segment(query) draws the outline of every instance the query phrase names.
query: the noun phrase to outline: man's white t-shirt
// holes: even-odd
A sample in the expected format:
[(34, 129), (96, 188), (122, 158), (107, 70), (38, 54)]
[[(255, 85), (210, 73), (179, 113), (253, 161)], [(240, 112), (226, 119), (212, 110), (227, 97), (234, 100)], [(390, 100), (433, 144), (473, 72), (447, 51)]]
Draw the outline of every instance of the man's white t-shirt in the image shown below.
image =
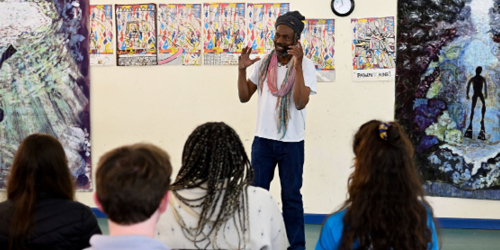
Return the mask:
[[(286, 142), (299, 142), (305, 139), (305, 132), (306, 108), (299, 110), (296, 109), (293, 95), (293, 86), (290, 101), (289, 111), (290, 117), (288, 123), (288, 127), (285, 135), (282, 139), (283, 134), (283, 130), (278, 134), (277, 110), (276, 112), (277, 97), (273, 96), (268, 87), (267, 78), (263, 85), (262, 95), (259, 88), (256, 92), (258, 96), (257, 115), (257, 119), (255, 132), (255, 136), (268, 139)], [(317, 93), (317, 82), (315, 64), (309, 59), (304, 56), (302, 66), (305, 85), (310, 88), (310, 95), (313, 95)], [(259, 87), (259, 70), (263, 60), (259, 60), (254, 64), (248, 79)], [(285, 66), (277, 66), (277, 84), (279, 89), (286, 75), (287, 67)]]

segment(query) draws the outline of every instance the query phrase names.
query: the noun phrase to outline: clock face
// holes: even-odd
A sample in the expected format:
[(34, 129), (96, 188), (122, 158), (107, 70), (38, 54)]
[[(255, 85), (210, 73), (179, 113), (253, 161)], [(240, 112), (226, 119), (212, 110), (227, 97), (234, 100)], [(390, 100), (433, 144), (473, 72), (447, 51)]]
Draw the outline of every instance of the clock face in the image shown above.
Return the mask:
[(333, 0), (332, 3), (333, 6), (332, 6), (334, 10), (338, 12), (340, 14), (345, 14), (349, 12), (353, 6), (351, 0)]

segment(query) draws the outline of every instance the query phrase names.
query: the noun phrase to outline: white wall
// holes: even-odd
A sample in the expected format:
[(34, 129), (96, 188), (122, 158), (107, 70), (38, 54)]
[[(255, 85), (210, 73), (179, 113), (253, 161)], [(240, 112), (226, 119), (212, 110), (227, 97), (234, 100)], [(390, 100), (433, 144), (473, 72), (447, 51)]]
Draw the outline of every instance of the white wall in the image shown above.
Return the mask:
[[(114, 67), (91, 67), (91, 107), (93, 166), (97, 164), (98, 158), (105, 152), (121, 145), (144, 141), (151, 142), (164, 148), (171, 156), (175, 175), (179, 168), (183, 144), (189, 135), (196, 126), (208, 121), (225, 121), (238, 132), (249, 154), (253, 137), (256, 114), (256, 95), (249, 103), (241, 104), (237, 96), (237, 66), (176, 66)], [(330, 0), (280, 0), (291, 3), (291, 10), (298, 10), (308, 18), (336, 18), (336, 82), (318, 83), (318, 94), (310, 99), (306, 127), (304, 179), (303, 190), (305, 213), (330, 213), (343, 202), (346, 196), (347, 178), (351, 171), (353, 154), (351, 148), (352, 136), (361, 124), (371, 119), (392, 120), (394, 115), (395, 82), (352, 82), (351, 77), (351, 38), (350, 17), (397, 16), (397, 0), (356, 0), (356, 7), (351, 16), (344, 18), (336, 17), (330, 10)], [(495, 201), (449, 198), (429, 198), (434, 208), (437, 217), (490, 218), (500, 219), (500, 201)], [(161, 3), (203, 3), (199, 1), (186, 0), (174, 1), (94, 0), (90, 4)], [(95, 208), (91, 193), (77, 193), (77, 200)], [(271, 187), (272, 196), (279, 197), (279, 182), (276, 178)]]

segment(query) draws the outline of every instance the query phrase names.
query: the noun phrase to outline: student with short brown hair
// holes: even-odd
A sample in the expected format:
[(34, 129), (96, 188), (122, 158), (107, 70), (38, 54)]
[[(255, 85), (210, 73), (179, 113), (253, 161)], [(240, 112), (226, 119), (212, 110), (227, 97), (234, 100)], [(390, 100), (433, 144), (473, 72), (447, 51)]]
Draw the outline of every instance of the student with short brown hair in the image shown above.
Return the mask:
[(170, 180), (172, 169), (169, 156), (165, 151), (151, 144), (135, 144), (130, 146), (122, 146), (107, 153), (99, 160), (96, 176), (96, 192), (94, 196), (95, 204), (108, 216), (109, 236), (93, 236), (90, 241), (91, 245), (90, 249), (119, 249), (123, 250), (130, 249), (170, 249), (165, 245), (154, 238), (155, 228), (160, 215), (167, 209)]
[(7, 186), (7, 201), (0, 203), (0, 249), (81, 249), (89, 246), (89, 240), (92, 235), (101, 233), (97, 220), (89, 207), (74, 201), (74, 194), (75, 190), (64, 149), (59, 141), (50, 135), (42, 134), (33, 134), (24, 139), (18, 149), (13, 162)]

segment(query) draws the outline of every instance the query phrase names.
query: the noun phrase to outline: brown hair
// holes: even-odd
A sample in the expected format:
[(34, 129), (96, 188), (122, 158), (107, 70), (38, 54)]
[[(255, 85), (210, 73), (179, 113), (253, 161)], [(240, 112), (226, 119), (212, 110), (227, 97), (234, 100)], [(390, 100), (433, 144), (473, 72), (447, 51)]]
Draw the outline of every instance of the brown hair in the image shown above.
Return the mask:
[(33, 134), (24, 139), (19, 147), (15, 156), (7, 186), (7, 199), (12, 202), (15, 211), (11, 223), (9, 240), (10, 249), (25, 249), (25, 243), (32, 228), (32, 224), (33, 212), (37, 197), (40, 193), (44, 192), (62, 199), (74, 200), (74, 184), (70, 172), (68, 168), (67, 159), (63, 148), (59, 141), (50, 135), (40, 134)]
[(123, 225), (135, 224), (149, 219), (158, 208), (164, 196), (169, 188), (172, 169), (169, 156), (165, 151), (151, 144), (134, 144), (134, 145), (119, 147), (105, 154), (100, 158), (96, 175), (96, 191), (97, 197), (109, 219), (114, 222)]
[(349, 179), (348, 189), (349, 197), (340, 210), (347, 209), (343, 219), (344, 226), (340, 249), (353, 249), (354, 243), (359, 242), (359, 249), (401, 249), (424, 250), (428, 249), (428, 244), (432, 242), (432, 234), (427, 225), (428, 212), (432, 215), (432, 209), (425, 199), (420, 178), (413, 160), (413, 147), (400, 125), (394, 121), (388, 128), (386, 140), (381, 138), (379, 129), (380, 121), (372, 120), (362, 125), (354, 138), (353, 149), (355, 156), (355, 169)]

